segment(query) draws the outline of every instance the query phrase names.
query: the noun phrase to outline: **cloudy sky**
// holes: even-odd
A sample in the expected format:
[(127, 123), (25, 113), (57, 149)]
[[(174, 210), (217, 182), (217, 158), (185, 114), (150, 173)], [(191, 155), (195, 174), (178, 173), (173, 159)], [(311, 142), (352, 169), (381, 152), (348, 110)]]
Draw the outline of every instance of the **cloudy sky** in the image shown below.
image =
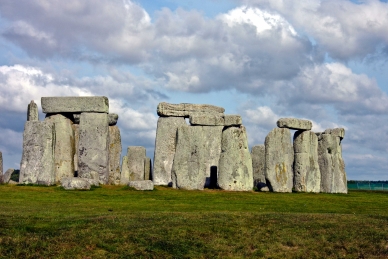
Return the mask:
[(141, 145), (146, 147), (148, 155), (153, 157), (153, 152), (157, 119), (156, 109), (158, 102), (183, 103), (206, 103), (224, 107), (227, 114), (240, 114), (247, 129), (250, 147), (263, 143), (267, 134), (281, 117), (298, 117), (313, 121), (315, 131), (322, 131), (327, 128), (342, 127), (346, 129), (343, 151), (348, 179), (373, 180), (388, 180), (388, 1), (369, 0), (361, 1), (335, 0), (210, 0), (206, 1), (182, 0), (67, 0), (0, 0), (0, 149), (3, 153), (4, 168), (19, 168), (22, 149), (22, 135), (28, 103), (33, 100), (40, 105), (41, 96), (103, 95), (110, 98), (110, 111), (120, 114), (119, 122), (124, 146)]

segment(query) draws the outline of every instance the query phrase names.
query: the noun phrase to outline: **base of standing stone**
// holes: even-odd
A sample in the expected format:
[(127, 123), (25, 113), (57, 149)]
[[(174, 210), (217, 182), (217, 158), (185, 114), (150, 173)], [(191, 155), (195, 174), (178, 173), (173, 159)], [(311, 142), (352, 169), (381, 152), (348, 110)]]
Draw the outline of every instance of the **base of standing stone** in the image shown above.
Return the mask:
[(150, 180), (145, 180), (143, 181), (129, 181), (128, 183), (128, 187), (134, 188), (135, 190), (152, 191), (154, 189), (154, 185), (152, 181)]
[(67, 178), (62, 178), (61, 181), (61, 186), (66, 190), (90, 190), (91, 186), (91, 185), (87, 179), (80, 178), (74, 177), (69, 177)]

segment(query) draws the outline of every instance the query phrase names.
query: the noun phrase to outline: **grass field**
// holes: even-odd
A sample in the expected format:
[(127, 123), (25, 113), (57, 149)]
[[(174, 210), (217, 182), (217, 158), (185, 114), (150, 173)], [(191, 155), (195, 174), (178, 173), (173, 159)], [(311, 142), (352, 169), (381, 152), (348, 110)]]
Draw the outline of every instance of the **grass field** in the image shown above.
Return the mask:
[(352, 191), (347, 195), (327, 194), (306, 194), (294, 193), (290, 194), (247, 192), (228, 192), (217, 190), (193, 191), (184, 191), (161, 187), (153, 191), (142, 192), (130, 190), (123, 187), (107, 186), (89, 191), (65, 191), (57, 187), (43, 187), (0, 185), (0, 258), (388, 258), (388, 192)]

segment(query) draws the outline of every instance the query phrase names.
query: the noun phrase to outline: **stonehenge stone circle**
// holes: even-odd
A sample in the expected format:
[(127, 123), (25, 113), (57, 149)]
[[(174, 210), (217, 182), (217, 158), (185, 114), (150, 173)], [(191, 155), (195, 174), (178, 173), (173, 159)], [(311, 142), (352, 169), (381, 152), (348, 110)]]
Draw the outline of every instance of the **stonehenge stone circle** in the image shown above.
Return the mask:
[(99, 180), (100, 184), (107, 184), (109, 180), (109, 135), (108, 114), (104, 113), (81, 113), (79, 128), (78, 161), (78, 176), (81, 178), (86, 178)]
[(109, 126), (109, 179), (108, 183), (112, 185), (119, 185), (121, 180), (120, 165), (121, 155), (122, 149), (121, 140), (121, 136), (119, 128), (116, 126)]
[(85, 179), (76, 177), (66, 177), (61, 179), (61, 186), (66, 190), (89, 190), (91, 189), (91, 185), (88, 180), (89, 179)]
[(261, 145), (257, 145), (253, 147), (252, 146), (251, 153), (252, 161), (253, 173), (253, 177), (254, 187), (258, 188), (260, 190), (265, 187), (267, 187), (266, 185), (265, 172), (265, 146), (266, 145), (262, 144)]
[(172, 168), (176, 145), (176, 134), (178, 126), (186, 125), (186, 120), (182, 117), (160, 117), (158, 120), (157, 127), (155, 145), (154, 161), (153, 172), (153, 181), (155, 185), (167, 185), (172, 184), (171, 175), (171, 170)]
[(265, 171), (266, 181), (268, 186), (271, 191), (276, 192), (292, 192), (293, 182), (293, 169), (294, 153), (291, 141), (291, 136), (289, 128), (275, 128), (266, 136), (265, 141)]
[(150, 180), (145, 180), (141, 181), (129, 181), (128, 183), (128, 187), (134, 188), (135, 190), (152, 191), (154, 188), (154, 183)]
[(38, 108), (36, 104), (32, 99), (29, 105), (28, 104), (27, 115), (27, 121), (39, 121), (39, 117)]
[(55, 141), (55, 131), (53, 123), (45, 121), (26, 121), (23, 136), (23, 151), (20, 168), (19, 183), (26, 184), (32, 184), (51, 185), (55, 183), (54, 149)]
[(188, 117), (192, 113), (202, 112), (207, 113), (224, 113), (225, 109), (221, 107), (211, 105), (203, 104), (189, 104), (185, 103), (177, 104), (171, 104), (163, 102), (158, 104), (157, 110), (157, 114), (162, 117), (162, 116), (183, 117)]
[(282, 118), (277, 121), (277, 126), (280, 128), (286, 128), (296, 130), (311, 130), (312, 126), (312, 122), (308, 120), (305, 120), (293, 118)]
[(239, 127), (229, 127), (223, 130), (222, 135), (221, 153), (219, 162), (218, 185), (222, 190), (239, 191), (250, 191), (253, 187), (253, 180), (252, 159), (248, 147), (246, 131), (244, 125)]
[(319, 168), (318, 159), (318, 138), (314, 132), (308, 131), (304, 131), (300, 130), (295, 132), (294, 137), (294, 190), (297, 192), (311, 192), (318, 193), (320, 192), (321, 178), (321, 173)]
[(98, 113), (109, 113), (109, 101), (107, 97), (101, 96), (91, 96), (89, 97), (42, 97), (41, 100), (42, 109), (43, 113), (81, 113), (85, 112)]

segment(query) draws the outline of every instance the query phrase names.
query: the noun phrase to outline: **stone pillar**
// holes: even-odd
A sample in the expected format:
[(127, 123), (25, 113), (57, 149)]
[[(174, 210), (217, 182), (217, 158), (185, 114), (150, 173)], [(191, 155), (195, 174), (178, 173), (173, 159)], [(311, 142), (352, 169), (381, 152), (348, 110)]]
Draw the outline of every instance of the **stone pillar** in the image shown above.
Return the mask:
[(119, 185), (121, 176), (120, 171), (120, 164), (122, 147), (121, 142), (121, 138), (120, 131), (118, 127), (119, 126), (109, 126), (109, 142), (110, 140), (109, 147), (109, 184), (115, 185)]
[(152, 169), (151, 158), (147, 157), (144, 159), (145, 175), (144, 180), (152, 180), (152, 171), (151, 171)]
[(122, 171), (120, 184), (126, 184), (130, 181), (141, 181), (145, 179), (145, 165), (144, 161), (146, 157), (146, 150), (144, 147), (138, 146), (131, 146), (127, 148), (126, 162), (127, 160), (127, 165), (124, 164), (124, 158), (123, 161), (123, 167), (127, 166), (128, 170), (124, 168)]
[(221, 189), (233, 191), (251, 191), (253, 187), (253, 176), (252, 161), (248, 146), (246, 131), (244, 125), (239, 127), (230, 127), (223, 130), (221, 148), (222, 150), (220, 156), (219, 164), (218, 185)]
[(46, 121), (42, 122), (38, 121), (27, 121), (25, 125), (23, 136), (23, 151), (20, 169), (19, 183), (24, 184), (34, 184), (51, 185), (55, 183), (54, 149), (55, 138), (54, 125), (51, 123)]
[[(78, 168), (79, 146), (79, 124), (74, 124), (73, 124), (74, 140), (75, 151), (74, 158), (74, 169), (78, 176)], [(77, 122), (79, 123), (79, 121)]]
[(79, 128), (78, 161), (78, 176), (81, 178), (85, 178), (98, 180), (100, 184), (107, 184), (109, 180), (109, 135), (108, 114), (104, 113), (81, 113)]
[(293, 170), (292, 168), (294, 157), (293, 147), (292, 147), (290, 130), (287, 128), (275, 128), (266, 136), (265, 143), (265, 175), (267, 184), (270, 190), (274, 192), (292, 192), (293, 182)]
[(183, 125), (187, 125), (184, 117), (160, 117), (158, 120), (156, 136), (155, 145), (154, 159), (153, 174), (153, 181), (155, 185), (167, 185), (172, 184), (171, 175), (171, 171), (174, 157), (175, 153), (177, 128)]
[(29, 105), (28, 104), (27, 115), (27, 121), (39, 121), (39, 116), (37, 104), (36, 105), (32, 99)]
[(73, 122), (66, 117), (60, 114), (57, 114), (46, 117), (45, 120), (54, 124), (55, 140), (54, 156), (55, 162), (55, 182), (58, 183), (60, 182), (62, 178), (70, 177), (74, 177), (74, 162), (75, 146), (73, 126)]
[(258, 188), (260, 190), (263, 188), (268, 187), (266, 186), (265, 173), (265, 146), (266, 145), (263, 144), (252, 147), (251, 154), (252, 159), (253, 175), (254, 187)]
[(320, 192), (321, 179), (321, 175), (318, 162), (318, 139), (315, 133), (310, 131), (304, 131), (300, 130), (295, 132), (294, 137), (294, 190), (298, 192), (312, 192), (316, 193)]

